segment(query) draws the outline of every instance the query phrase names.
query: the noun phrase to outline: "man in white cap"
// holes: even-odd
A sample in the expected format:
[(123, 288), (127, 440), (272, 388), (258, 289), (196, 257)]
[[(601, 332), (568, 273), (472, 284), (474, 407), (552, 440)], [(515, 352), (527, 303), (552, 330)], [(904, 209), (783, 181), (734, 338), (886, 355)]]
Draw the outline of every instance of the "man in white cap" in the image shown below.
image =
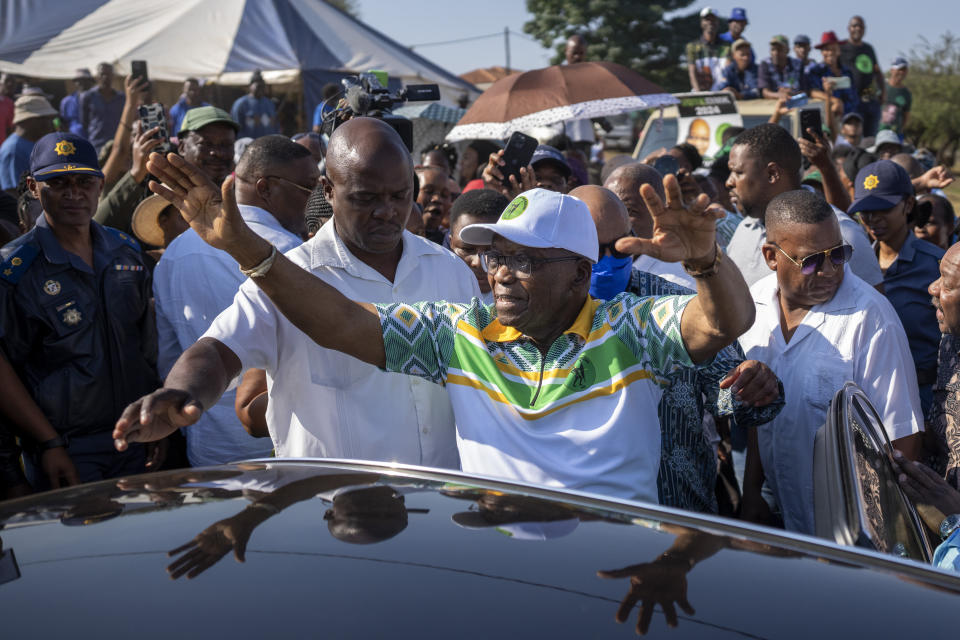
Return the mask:
[[(660, 442), (656, 409), (664, 376), (676, 366), (706, 362), (750, 327), (754, 314), (744, 279), (716, 245), (716, 214), (703, 194), (687, 208), (675, 177), (666, 177), (667, 205), (647, 185), (642, 193), (654, 219), (654, 239), (626, 238), (617, 242), (618, 251), (649, 252), (664, 260), (682, 261), (699, 286), (697, 295), (640, 298), (626, 293), (604, 302), (589, 298), (591, 268), (599, 253), (596, 228), (587, 205), (576, 198), (536, 188), (515, 197), (496, 223), (469, 225), (460, 232), (463, 242), (491, 247), (481, 255), (493, 287), (495, 305), (435, 302), (372, 304), (355, 302), (290, 261), (244, 225), (228, 188), (220, 191), (180, 158), (151, 156), (150, 171), (164, 182), (150, 187), (176, 205), (197, 233), (207, 241), (231, 253), (256, 285), (294, 325), (317, 343), (379, 367), (446, 385), (453, 407), (463, 470), (546, 485), (656, 502)], [(182, 359), (167, 378), (165, 388), (129, 406), (113, 432), (121, 451), (129, 442), (154, 440), (189, 422), (210, 401), (211, 376), (225, 389), (240, 367), (192, 368)], [(387, 418), (381, 426), (386, 435), (392, 427)]]
[(42, 95), (23, 95), (16, 100), (13, 120), (14, 131), (0, 146), (0, 190), (11, 190), (16, 188), (22, 173), (30, 168), (30, 156), (36, 141), (53, 130), (52, 120), (58, 113)]

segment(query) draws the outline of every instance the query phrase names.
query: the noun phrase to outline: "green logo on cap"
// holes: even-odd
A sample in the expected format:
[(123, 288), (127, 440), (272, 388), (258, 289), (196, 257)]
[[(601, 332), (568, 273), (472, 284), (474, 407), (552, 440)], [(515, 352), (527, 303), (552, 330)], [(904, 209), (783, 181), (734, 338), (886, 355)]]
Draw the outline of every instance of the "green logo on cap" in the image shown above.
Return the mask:
[(520, 216), (526, 209), (529, 203), (528, 199), (522, 195), (515, 198), (502, 213), (500, 220), (511, 220)]

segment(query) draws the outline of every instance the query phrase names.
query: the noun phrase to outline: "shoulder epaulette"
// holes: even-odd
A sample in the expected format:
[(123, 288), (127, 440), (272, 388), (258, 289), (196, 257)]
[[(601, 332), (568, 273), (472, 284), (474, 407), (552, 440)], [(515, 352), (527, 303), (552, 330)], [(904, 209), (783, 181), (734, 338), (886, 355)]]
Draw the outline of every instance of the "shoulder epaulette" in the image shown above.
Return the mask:
[(136, 239), (135, 239), (126, 233), (110, 227), (104, 226), (103, 229), (135, 250), (135, 251), (140, 252), (140, 246)]
[(22, 245), (0, 264), (0, 279), (11, 284), (17, 284), (19, 280), (29, 267), (39, 253), (39, 247), (31, 243), (27, 243)]

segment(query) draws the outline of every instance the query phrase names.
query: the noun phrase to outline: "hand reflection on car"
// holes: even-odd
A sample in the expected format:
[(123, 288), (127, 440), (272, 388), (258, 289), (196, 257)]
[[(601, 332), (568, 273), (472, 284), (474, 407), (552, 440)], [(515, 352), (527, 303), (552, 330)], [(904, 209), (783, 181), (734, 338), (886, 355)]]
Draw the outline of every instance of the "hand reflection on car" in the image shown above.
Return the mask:
[(659, 604), (663, 610), (668, 626), (675, 627), (679, 624), (675, 604), (690, 616), (696, 612), (687, 599), (687, 573), (699, 562), (713, 555), (726, 545), (724, 538), (666, 524), (661, 529), (677, 536), (672, 546), (651, 562), (632, 565), (619, 569), (598, 571), (596, 575), (605, 579), (630, 578), (630, 586), (615, 615), (617, 623), (625, 622), (638, 601), (641, 605), (637, 618), (636, 633), (642, 636), (649, 630), (655, 606)]
[(318, 476), (291, 482), (261, 496), (236, 515), (217, 522), (206, 528), (190, 541), (168, 552), (169, 557), (180, 555), (168, 565), (167, 570), (172, 579), (196, 577), (218, 562), (232, 550), (237, 561), (244, 562), (247, 544), (255, 528), (267, 520), (290, 506), (324, 493), (350, 487), (360, 487), (336, 494), (324, 516), (331, 534), (342, 541), (357, 544), (377, 542), (395, 536), (407, 526), (407, 512), (403, 497), (391, 487), (383, 485), (370, 486), (371, 476), (367, 474), (339, 474), (327, 476)]

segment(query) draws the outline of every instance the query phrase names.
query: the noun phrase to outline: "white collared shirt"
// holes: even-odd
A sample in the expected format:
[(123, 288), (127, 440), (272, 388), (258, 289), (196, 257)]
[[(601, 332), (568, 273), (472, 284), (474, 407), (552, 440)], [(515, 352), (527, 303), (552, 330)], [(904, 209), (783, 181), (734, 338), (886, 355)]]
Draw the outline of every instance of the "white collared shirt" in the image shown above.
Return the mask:
[[(237, 355), (245, 368), (259, 368), (267, 370), (269, 397), (266, 419), (278, 457), (338, 457), (398, 462), (459, 469), (452, 410), (446, 389), (413, 377), (392, 374), (337, 351), (322, 348), (287, 320), (252, 281), (240, 287), (233, 304), (217, 318), (205, 335), (223, 343)], [(286, 254), (288, 258), (353, 300), (384, 303), (435, 300), (466, 302), (480, 295), (476, 277), (460, 257), (424, 239), (404, 231), (402, 254), (393, 283), (351, 254), (335, 231), (334, 223), (328, 223), (310, 240)]]
[[(160, 374), (165, 377), (181, 354), (201, 337), (216, 317), (231, 304), (237, 291), (246, 278), (240, 271), (236, 262), (228, 253), (208, 245), (191, 228), (174, 240), (164, 252), (154, 271), (153, 288), (155, 300), (159, 343), (158, 364)], [(235, 390), (230, 390), (223, 395), (217, 404), (208, 409), (196, 424), (185, 430), (188, 458), (192, 466), (214, 465), (247, 458), (269, 455), (272, 446), (266, 439), (254, 438), (244, 430), (235, 413)], [(273, 215), (261, 208), (249, 205), (238, 205), (242, 217), (254, 232), (273, 244), (280, 251), (287, 251), (303, 243), (301, 238), (283, 228)]]
[(766, 363), (783, 382), (786, 403), (779, 415), (770, 423), (757, 427), (761, 459), (765, 475), (782, 509), (786, 529), (814, 534), (813, 487), (813, 452), (816, 432), (826, 421), (827, 410), (834, 395), (846, 381), (853, 381), (863, 390), (881, 417), (890, 441), (911, 435), (923, 429), (915, 370), (904, 330), (895, 311), (886, 298), (845, 267), (843, 282), (831, 300), (811, 308), (789, 341), (785, 342), (781, 328), (777, 278), (774, 272), (751, 287), (757, 317), (752, 327), (739, 340), (747, 358)]

